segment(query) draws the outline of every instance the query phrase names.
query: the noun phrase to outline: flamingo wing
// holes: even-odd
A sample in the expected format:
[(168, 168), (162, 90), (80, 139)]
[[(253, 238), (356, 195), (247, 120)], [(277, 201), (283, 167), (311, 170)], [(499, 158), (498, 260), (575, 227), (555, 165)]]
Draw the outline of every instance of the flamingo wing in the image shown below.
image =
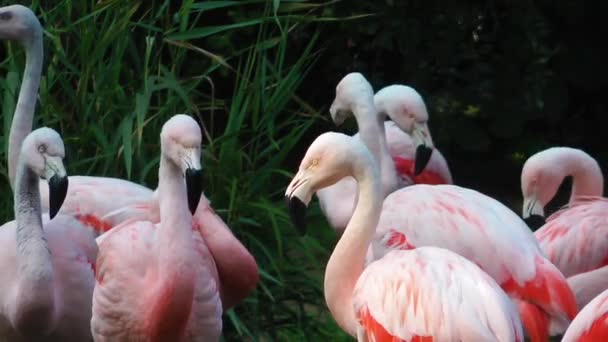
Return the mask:
[(430, 247), (424, 247), (407, 251), (392, 251), (366, 268), (357, 283), (353, 297), (354, 309), (361, 328), (370, 341), (487, 341), (491, 340), (506, 341), (523, 341), (521, 322), (513, 304), (496, 282), (475, 265), (462, 257), (445, 249)]
[(146, 328), (141, 325), (140, 315), (147, 311), (146, 294), (154, 290), (154, 280), (157, 275), (157, 256), (154, 252), (156, 243), (155, 233), (156, 227), (153, 223), (146, 221), (138, 221), (116, 227), (108, 233), (99, 244), (99, 252), (97, 260), (96, 285), (93, 294), (91, 328), (95, 339), (101, 341), (127, 340), (134, 339), (139, 336), (124, 335), (134, 331), (141, 331)]
[[(69, 182), (68, 193), (60, 211), (61, 214), (70, 215), (74, 217), (84, 224), (90, 227), (99, 235), (109, 230), (121, 221), (103, 219), (107, 214), (122, 208), (151, 199), (153, 194), (152, 190), (132, 182), (115, 178), (80, 176), (69, 176)], [(40, 187), (41, 201), (43, 212), (48, 212), (48, 184), (44, 181), (40, 181)]]
[(582, 197), (577, 199), (567, 207), (550, 216), (547, 220), (546, 224), (534, 233), (541, 248), (551, 262), (567, 277), (593, 270), (608, 265), (608, 199), (600, 197)]
[(586, 305), (580, 312), (572, 322), (563, 337), (562, 342), (586, 342), (605, 341), (608, 336), (608, 290), (605, 290)]
[(521, 219), (516, 214), (494, 199), (475, 191), (451, 185), (418, 185), (402, 189), (393, 193), (386, 198), (375, 238), (372, 243), (373, 253), (376, 258), (380, 258), (389, 251), (395, 249), (408, 249), (426, 246), (434, 246), (448, 249), (474, 262), (492, 277), (512, 296), (540, 306), (560, 323), (560, 329), (576, 315), (577, 309), (573, 293), (569, 288), (563, 275), (545, 258), (532, 233)]

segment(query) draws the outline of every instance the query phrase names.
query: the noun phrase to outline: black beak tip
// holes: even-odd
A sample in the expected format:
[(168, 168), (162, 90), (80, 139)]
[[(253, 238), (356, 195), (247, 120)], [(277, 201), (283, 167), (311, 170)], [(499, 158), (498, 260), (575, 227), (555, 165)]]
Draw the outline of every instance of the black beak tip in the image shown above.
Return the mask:
[(307, 207), (299, 198), (295, 197), (286, 197), (286, 201), (288, 206), (290, 218), (296, 228), (301, 235), (305, 235), (307, 231), (306, 226), (306, 211)]
[(541, 227), (546, 223), (545, 218), (542, 216), (533, 214), (526, 218), (524, 221), (532, 231), (535, 231)]
[(427, 165), (430, 159), (434, 149), (428, 147), (422, 144), (417, 146), (415, 155), (414, 170), (414, 175), (416, 176), (420, 174), (424, 169)]
[(48, 182), (49, 188), (49, 215), (52, 220), (56, 216), (64, 202), (67, 195), (68, 185), (68, 177), (66, 176), (60, 177), (55, 175), (50, 178)]
[(198, 206), (202, 192), (203, 184), (202, 170), (189, 168), (186, 171), (185, 175), (187, 191), (188, 205), (191, 214), (194, 214)]

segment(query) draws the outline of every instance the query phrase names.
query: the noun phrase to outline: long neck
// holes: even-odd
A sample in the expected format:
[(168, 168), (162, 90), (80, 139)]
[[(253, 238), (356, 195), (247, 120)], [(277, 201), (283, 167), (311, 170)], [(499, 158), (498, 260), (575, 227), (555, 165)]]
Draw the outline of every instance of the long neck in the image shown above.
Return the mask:
[(396, 190), (399, 186), (399, 181), (395, 163), (390, 153), (390, 150), (388, 146), (384, 121), (385, 115), (377, 115), (377, 124), (379, 128), (379, 139), (381, 156), (380, 157), (381, 161), (380, 165), (383, 193), (384, 197)]
[(568, 167), (573, 178), (572, 188), (570, 200), (571, 202), (578, 196), (602, 196), (603, 192), (603, 178), (601, 170), (599, 166), (595, 160), (589, 156), (584, 154), (572, 155), (564, 166), (564, 167)]
[(163, 156), (160, 162), (158, 190), (159, 194), (161, 223), (157, 233), (158, 249), (157, 253), (159, 262), (155, 298), (151, 307), (150, 318), (149, 322), (154, 335), (160, 338), (175, 334), (175, 329), (183, 331), (189, 317), (194, 293), (195, 275), (193, 271), (194, 263), (194, 245), (192, 233), (192, 217), (188, 209), (187, 194), (184, 180), (180, 169), (173, 163)]
[(359, 200), (352, 217), (336, 246), (328, 262), (325, 274), (324, 289), (326, 302), (333, 316), (341, 328), (354, 336), (356, 331), (356, 321), (352, 297), (355, 285), (363, 271), (365, 258), (370, 242), (373, 237), (379, 220), (382, 204), (382, 197), (379, 179), (369, 168), (355, 176), (359, 186)]
[(16, 171), (18, 159), (22, 144), (27, 135), (32, 131), (33, 119), (39, 87), (42, 69), (43, 53), (42, 34), (40, 33), (35, 39), (25, 45), (26, 53), (26, 64), (18, 99), (10, 130), (8, 152), (8, 168), (10, 185), (14, 188), (15, 184)]
[[(43, 319), (51, 317), (54, 306), (54, 288), (53, 284), (54, 272), (51, 255), (43, 229), (41, 217), (41, 209), (38, 177), (34, 172), (22, 164), (19, 168), (18, 178), (16, 180), (16, 188), (14, 196), (15, 202), (14, 208), (17, 226), (16, 237), (16, 243), (19, 292), (16, 299), (18, 312), (17, 316), (26, 321), (30, 319)], [(29, 317), (28, 313), (32, 315), (32, 310), (38, 313), (39, 317)]]
[(376, 111), (372, 101), (370, 104), (369, 101), (365, 101), (356, 105), (353, 110), (357, 123), (361, 140), (370, 151), (378, 164), (380, 166), (381, 158), (381, 146), (379, 136), (381, 134), (377, 119)]

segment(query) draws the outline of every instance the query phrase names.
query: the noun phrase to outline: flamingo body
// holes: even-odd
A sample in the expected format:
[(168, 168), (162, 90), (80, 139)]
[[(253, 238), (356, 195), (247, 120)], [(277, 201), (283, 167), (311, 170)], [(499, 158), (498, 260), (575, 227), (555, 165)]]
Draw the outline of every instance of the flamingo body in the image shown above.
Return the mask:
[(353, 297), (355, 309), (360, 326), (369, 341), (523, 341), (523, 335), (518, 314), (510, 300), (492, 278), (466, 259), (445, 249), (432, 247), (422, 247), (414, 250), (395, 250), (388, 253), (381, 259), (373, 262), (364, 270), (357, 283)]
[(478, 192), (452, 185), (417, 185), (402, 189), (391, 194), (385, 199), (381, 216), (371, 248), (374, 261), (378, 260), (394, 249), (411, 249), (426, 246), (435, 246), (450, 250), (474, 262), (486, 272), (513, 298), (537, 305), (559, 322), (557, 329), (563, 332), (567, 325), (577, 312), (575, 299), (562, 274), (544, 256), (531, 232), (519, 217), (499, 202)]
[[(65, 215), (58, 215), (52, 220), (48, 221), (48, 215), (43, 215), (44, 232), (52, 258), (52, 263), (54, 267), (54, 292), (55, 302), (60, 303), (56, 312), (54, 330), (42, 341), (83, 341), (90, 340), (90, 320), (91, 302), (94, 284), (94, 266), (96, 261), (97, 247), (94, 237), (90, 230), (80, 224), (77, 220)], [(0, 226), (0, 269), (2, 269), (2, 281), (0, 281), (0, 334), (0, 340), (7, 341), (26, 341), (15, 330), (10, 318), (15, 309), (13, 302), (18, 295), (20, 290), (18, 286), (17, 254), (15, 242), (17, 225), (15, 220)], [(25, 294), (34, 298), (35, 294)]]
[[(172, 313), (166, 313), (162, 299), (157, 306), (151, 305), (150, 300), (158, 289), (153, 285), (159, 276), (157, 226), (151, 222), (139, 221), (122, 225), (99, 237), (100, 252), (97, 262), (97, 284), (93, 298), (93, 317), (91, 324), (96, 341), (130, 341), (135, 340), (162, 341), (167, 331), (180, 333), (170, 337), (175, 341), (201, 341), (218, 340), (221, 333), (222, 325), (217, 319), (222, 313), (222, 306), (218, 293), (218, 276), (215, 270), (215, 263), (198, 231), (192, 231), (195, 249), (191, 251), (182, 250), (183, 253), (190, 253), (196, 265), (189, 274), (196, 279), (194, 293), (184, 293), (180, 304)], [(165, 291), (167, 296), (181, 294), (173, 292), (174, 288), (168, 287)], [(158, 314), (160, 310), (165, 311), (164, 320)]]
[(565, 208), (555, 213), (548, 218), (545, 225), (534, 233), (548, 259), (567, 277), (593, 270), (608, 265), (608, 198), (593, 196), (578, 197)]
[(608, 337), (608, 290), (605, 290), (586, 305), (580, 312), (569, 327), (563, 337), (562, 342), (586, 342), (605, 341)]

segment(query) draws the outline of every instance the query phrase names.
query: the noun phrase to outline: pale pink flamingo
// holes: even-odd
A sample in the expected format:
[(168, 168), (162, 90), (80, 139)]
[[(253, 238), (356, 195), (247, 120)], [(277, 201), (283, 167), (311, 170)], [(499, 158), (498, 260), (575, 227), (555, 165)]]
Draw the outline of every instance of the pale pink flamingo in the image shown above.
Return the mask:
[(414, 168), (414, 175), (418, 175), (424, 170), (430, 159), (433, 153), (434, 147), (433, 141), (428, 126), (428, 114), (425, 103), (419, 93), (409, 86), (395, 84), (383, 88), (378, 91), (374, 98), (375, 105), (380, 113), (385, 113), (405, 132), (411, 135), (416, 145)]
[[(142, 213), (149, 215), (148, 219), (159, 222), (159, 214), (158, 199), (150, 189), (135, 183), (121, 179), (105, 177), (69, 176), (70, 185), (67, 196), (61, 210), (63, 214), (73, 216), (83, 223), (93, 227), (98, 235), (131, 218), (141, 218)], [(17, 162), (17, 154), (27, 134), (31, 131), (41, 75), (43, 58), (42, 29), (40, 23), (33, 12), (29, 8), (19, 5), (0, 7), (0, 39), (16, 40), (24, 47), (26, 55), (26, 66), (9, 137), (8, 167), (10, 183), (13, 187)], [(195, 216), (194, 224), (199, 229), (216, 261), (221, 281), (222, 301), (226, 309), (241, 301), (256, 287), (259, 277), (255, 259), (232, 233), (220, 217), (215, 214), (204, 194), (202, 194)], [(46, 182), (40, 182), (40, 189), (43, 213), (48, 211), (48, 191)], [(112, 214), (120, 211), (120, 215)]]
[[(410, 87), (400, 86), (392, 86), (374, 96), (372, 87), (361, 73), (349, 73), (341, 80), (336, 88), (336, 97), (330, 109), (330, 113), (334, 122), (339, 126), (351, 115), (355, 117), (360, 131), (353, 136), (357, 139), (361, 139), (380, 163), (382, 184), (385, 196), (399, 188), (417, 183), (437, 184), (452, 183), (451, 175), (445, 160), (439, 151), (433, 153), (426, 169), (417, 175), (414, 172), (416, 149), (413, 139), (399, 128), (394, 122), (401, 122), (404, 128), (412, 132), (420, 130), (416, 135), (430, 134), (426, 125), (428, 114), (421, 96)], [(356, 183), (352, 177), (346, 177), (332, 186), (320, 190), (317, 194), (322, 211), (333, 228), (339, 232), (343, 230), (351, 216), (357, 200), (357, 190)], [(387, 115), (395, 121), (384, 121)], [(376, 108), (376, 104), (381, 106), (382, 112)], [(424, 124), (413, 124), (420, 121)], [(429, 139), (431, 146), (433, 141)]]
[[(380, 258), (392, 249), (411, 249), (424, 246), (436, 246), (451, 250), (478, 264), (484, 271), (494, 278), (517, 303), (527, 332), (534, 341), (544, 341), (549, 334), (555, 335), (563, 332), (577, 311), (575, 299), (563, 275), (545, 257), (532, 233), (524, 222), (511, 210), (497, 201), (476, 191), (451, 185), (412, 185), (390, 193), (384, 201), (383, 212), (368, 254), (368, 262)], [(368, 83), (363, 77), (358, 77), (346, 88), (337, 89), (333, 110), (339, 114), (348, 111), (353, 99), (361, 98), (354, 90), (364, 87), (354, 82)]]
[(562, 342), (593, 342), (606, 341), (608, 338), (608, 288), (597, 296), (584, 307), (582, 309), (570, 325), (563, 337)]
[[(381, 117), (388, 116), (392, 121), (385, 121), (386, 137), (390, 152), (400, 176), (407, 178), (406, 184), (452, 184), (453, 180), (447, 162), (441, 152), (434, 147), (427, 122), (429, 117), (425, 103), (420, 94), (411, 87), (403, 85), (391, 85), (381, 89), (374, 95), (374, 102), (378, 113)], [(434, 150), (429, 159), (425, 163), (424, 154), (420, 156), (418, 173), (415, 169), (417, 150), (420, 145), (427, 146)]]
[(305, 210), (315, 192), (345, 177), (353, 177), (358, 184), (359, 198), (355, 211), (330, 258), (325, 271), (324, 288), (325, 300), (332, 315), (340, 327), (359, 341), (524, 341), (520, 320), (513, 304), (494, 280), (473, 263), (449, 250), (433, 247), (424, 247), (413, 250), (395, 250), (365, 267), (366, 251), (374, 234), (382, 209), (383, 195), (379, 170), (371, 154), (360, 141), (344, 134), (329, 132), (319, 136), (310, 146), (286, 192), (292, 218), (297, 228), (304, 229)]
[[(59, 134), (52, 129), (43, 127), (31, 132), (23, 142), (15, 176), (14, 206), (15, 220), (0, 226), (0, 268), (2, 272), (0, 279), (0, 341), (92, 341), (90, 328), (91, 302), (94, 285), (94, 267), (97, 254), (97, 246), (92, 231), (70, 216), (60, 214), (56, 215), (63, 202), (68, 186), (68, 181), (63, 164), (64, 146)], [(50, 214), (42, 216), (40, 207), (39, 180), (40, 176), (49, 180)]]
[(605, 276), (600, 271), (594, 276), (594, 271), (608, 265), (608, 199), (602, 197), (603, 189), (603, 178), (601, 170), (597, 162), (582, 150), (565, 147), (555, 147), (536, 153), (527, 160), (522, 169), (521, 179), (522, 193), (524, 198), (523, 217), (528, 218), (534, 215), (544, 216), (544, 207), (554, 196), (565, 177), (572, 176), (573, 180), (570, 200), (567, 206), (548, 217), (545, 224), (534, 233), (541, 248), (551, 262), (568, 278), (584, 273), (586, 275), (569, 282), (576, 296), (580, 308), (606, 288), (598, 285), (604, 283)]
[(91, 320), (91, 327), (95, 341), (219, 341), (222, 328), (222, 304), (219, 296), (218, 277), (214, 260), (199, 232), (192, 228), (192, 214), (200, 197), (200, 156), (201, 132), (193, 118), (186, 115), (176, 115), (164, 124), (161, 133), (161, 153), (158, 194), (160, 206), (160, 223), (143, 220), (126, 222), (100, 237), (96, 281), (93, 297), (93, 316)]

